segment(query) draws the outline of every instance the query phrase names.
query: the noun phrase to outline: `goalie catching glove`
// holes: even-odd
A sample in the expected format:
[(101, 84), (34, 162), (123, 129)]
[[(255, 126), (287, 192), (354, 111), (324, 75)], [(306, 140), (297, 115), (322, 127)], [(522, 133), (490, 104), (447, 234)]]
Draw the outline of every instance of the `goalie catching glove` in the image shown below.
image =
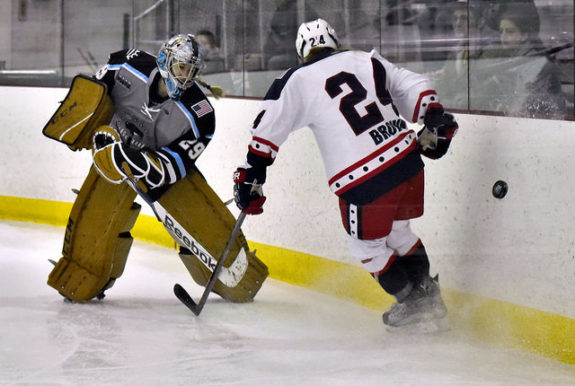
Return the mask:
[(452, 139), (456, 133), (458, 128), (458, 124), (454, 119), (453, 115), (444, 112), (443, 106), (438, 103), (430, 103), (425, 114), (424, 122), (425, 126), (422, 130), (418, 132), (418, 137), (417, 141), (421, 154), (432, 159), (438, 159), (447, 153)]
[(108, 126), (102, 126), (95, 133), (93, 139), (93, 162), (98, 172), (107, 180), (112, 183), (118, 184), (128, 179), (135, 183), (146, 193), (150, 190), (175, 181), (169, 181), (165, 171), (166, 169), (162, 160), (162, 156), (160, 152), (133, 149), (128, 147), (121, 142), (118, 133), (112, 128)]

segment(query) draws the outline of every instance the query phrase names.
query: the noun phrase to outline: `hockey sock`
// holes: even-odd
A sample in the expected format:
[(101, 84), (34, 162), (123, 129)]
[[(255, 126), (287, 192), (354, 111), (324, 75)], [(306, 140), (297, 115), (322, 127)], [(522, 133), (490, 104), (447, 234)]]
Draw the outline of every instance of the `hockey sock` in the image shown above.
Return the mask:
[(385, 291), (394, 296), (400, 303), (411, 292), (412, 288), (423, 282), (424, 278), (429, 277), (429, 270), (430, 266), (428, 257), (425, 248), (420, 241), (416, 248), (412, 250), (409, 254), (402, 256), (393, 255), (390, 260), (390, 264), (378, 273), (374, 274), (374, 276)]
[(411, 251), (406, 255), (398, 257), (396, 262), (407, 275), (410, 282), (414, 285), (420, 284), (424, 279), (429, 276), (430, 263), (424, 246), (420, 241), (417, 247)]
[(384, 290), (389, 294), (394, 296), (400, 302), (407, 296), (413, 287), (408, 273), (403, 265), (397, 255), (393, 255), (390, 259), (390, 263), (381, 271), (373, 274), (376, 279)]

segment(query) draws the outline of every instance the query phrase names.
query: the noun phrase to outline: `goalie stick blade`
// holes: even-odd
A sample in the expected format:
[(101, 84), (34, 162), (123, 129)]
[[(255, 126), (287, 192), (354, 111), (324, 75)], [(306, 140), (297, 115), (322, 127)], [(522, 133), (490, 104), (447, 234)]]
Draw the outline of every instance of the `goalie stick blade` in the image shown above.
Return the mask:
[(219, 259), (205, 288), (200, 301), (196, 304), (191, 297), (183, 287), (176, 283), (174, 286), (174, 293), (178, 298), (185, 305), (198, 317), (205, 304), (209, 295), (213, 289), (233, 243), (239, 232), (242, 224), (246, 216), (246, 213), (242, 212), (238, 217), (227, 242), (226, 246)]
[(199, 307), (185, 289), (181, 285), (176, 283), (173, 290), (176, 297), (198, 317), (203, 307)]

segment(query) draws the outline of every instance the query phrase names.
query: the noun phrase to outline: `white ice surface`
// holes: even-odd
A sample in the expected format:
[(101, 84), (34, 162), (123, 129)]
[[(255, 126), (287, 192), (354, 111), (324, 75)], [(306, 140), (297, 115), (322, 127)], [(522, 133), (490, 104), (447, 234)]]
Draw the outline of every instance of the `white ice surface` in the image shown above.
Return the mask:
[(194, 285), (175, 251), (135, 241), (124, 274), (103, 300), (84, 304), (65, 303), (59, 294), (45, 283), (52, 266), (46, 260), (59, 258), (64, 228), (36, 224), (2, 221), (0, 227), (0, 385), (343, 385), (575, 385), (575, 367), (527, 353), (471, 340), (455, 330), (431, 334), (411, 334), (385, 331), (379, 312), (269, 279), (252, 304), (229, 304), (216, 296), (210, 297), (200, 317), (196, 317), (176, 299), (172, 292), (173, 283), (180, 282), (196, 300), (203, 290)]

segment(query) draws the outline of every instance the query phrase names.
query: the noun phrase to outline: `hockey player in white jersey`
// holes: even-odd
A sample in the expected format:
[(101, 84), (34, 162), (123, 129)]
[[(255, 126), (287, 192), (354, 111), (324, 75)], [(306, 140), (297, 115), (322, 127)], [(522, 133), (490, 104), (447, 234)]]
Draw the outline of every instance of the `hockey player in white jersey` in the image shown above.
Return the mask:
[[(452, 115), (445, 113), (431, 83), (423, 76), (395, 66), (374, 51), (341, 50), (335, 30), (322, 18), (301, 25), (297, 33), (296, 50), (302, 64), (290, 69), (273, 82), (266, 95), (253, 125), (251, 141), (245, 164), (234, 172), (234, 190), (236, 203), (243, 212), (250, 214), (262, 214), (265, 198), (262, 187), (266, 179), (266, 168), (273, 164), (280, 147), (291, 132), (303, 127), (311, 127), (323, 158), (330, 188), (338, 197), (343, 224), (349, 236), (350, 251), (372, 275), (386, 292), (394, 296), (397, 302), (383, 315), (384, 324), (394, 327), (443, 318), (448, 313), (441, 296), (437, 278), (431, 278), (429, 260), (423, 244), (410, 228), (410, 219), (423, 215), (424, 178), (422, 154), (433, 159), (439, 158), (447, 152), (450, 142), (458, 127)], [(418, 135), (407, 127), (406, 121), (425, 125)]]

